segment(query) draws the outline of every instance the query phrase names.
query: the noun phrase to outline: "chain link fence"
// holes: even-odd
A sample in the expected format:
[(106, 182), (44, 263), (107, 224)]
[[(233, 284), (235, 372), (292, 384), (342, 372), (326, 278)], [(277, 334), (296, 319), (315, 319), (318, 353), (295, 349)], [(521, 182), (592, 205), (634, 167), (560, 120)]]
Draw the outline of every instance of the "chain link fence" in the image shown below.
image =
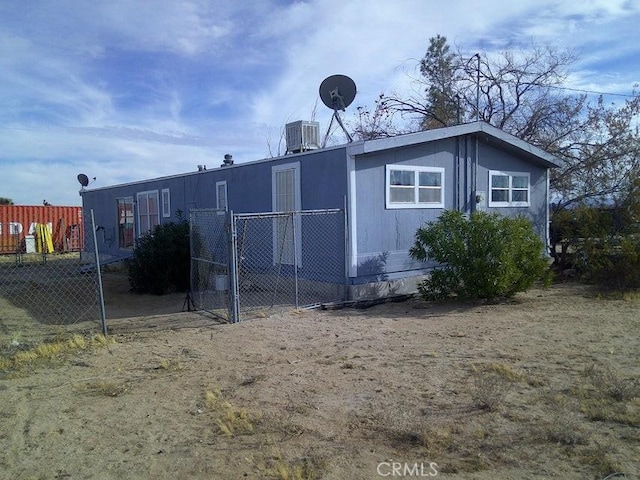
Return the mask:
[(343, 300), (345, 296), (345, 219), (343, 210), (323, 210), (282, 213), (237, 214), (205, 209), (191, 211), (191, 300), (196, 309), (207, 311), (230, 322), (257, 316), (275, 308), (306, 308), (325, 303)]
[[(0, 356), (8, 357), (21, 350), (55, 337), (59, 338), (71, 333), (97, 333), (104, 329), (103, 317), (101, 309), (99, 271), (96, 267), (96, 257), (93, 237), (84, 235), (83, 224), (71, 225), (66, 228), (64, 242), (54, 246), (51, 237), (51, 226), (47, 224), (34, 224), (25, 227), (26, 233), (15, 245), (15, 251), (0, 254)], [(82, 217), (85, 225), (93, 225), (90, 211)], [(94, 232), (95, 228), (89, 228), (87, 232)]]

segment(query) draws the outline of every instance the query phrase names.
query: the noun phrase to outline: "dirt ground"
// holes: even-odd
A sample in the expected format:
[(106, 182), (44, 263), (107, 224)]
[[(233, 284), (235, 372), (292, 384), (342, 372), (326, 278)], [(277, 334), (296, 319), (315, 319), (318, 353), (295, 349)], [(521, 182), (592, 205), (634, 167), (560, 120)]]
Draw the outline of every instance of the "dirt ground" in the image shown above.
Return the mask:
[[(232, 325), (221, 325), (202, 315), (179, 311), (181, 300), (116, 293), (106, 301), (121, 310), (111, 324), (115, 343), (103, 348), (91, 347), (55, 359), (0, 372), (0, 479), (358, 479), (428, 477), (458, 479), (602, 479), (614, 472), (640, 476), (640, 327), (640, 301), (637, 296), (616, 300), (600, 298), (584, 287), (564, 284), (519, 295), (512, 302), (495, 305), (451, 303), (429, 304), (416, 299), (360, 309), (294, 311)], [(129, 319), (165, 300), (178, 310), (170, 315)]]

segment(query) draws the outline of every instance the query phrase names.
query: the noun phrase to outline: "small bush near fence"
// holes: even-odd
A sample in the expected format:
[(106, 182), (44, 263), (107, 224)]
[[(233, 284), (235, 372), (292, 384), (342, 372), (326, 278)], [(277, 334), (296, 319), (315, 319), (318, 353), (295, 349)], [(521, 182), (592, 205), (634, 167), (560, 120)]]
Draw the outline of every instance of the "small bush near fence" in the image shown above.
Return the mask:
[(445, 211), (436, 222), (431, 222), (417, 230), (415, 244), (410, 250), (410, 256), (421, 261), (433, 260), (441, 265), (434, 270), (429, 278), (421, 283), (418, 288), (423, 298), (430, 300), (457, 297), (471, 299), (492, 299), (512, 296), (531, 287), (536, 281), (548, 279), (549, 272), (544, 254), (544, 244), (535, 233), (529, 220), (522, 217), (508, 217), (476, 211), (467, 220), (461, 212)]
[(158, 295), (162, 295), (172, 291), (188, 291), (190, 281), (190, 263), (189, 222), (180, 218), (179, 221), (158, 225), (150, 232), (144, 235), (137, 241), (132, 258), (128, 261), (129, 273), (129, 280), (132, 291), (139, 293), (150, 293)]
[(555, 259), (555, 268), (560, 271), (572, 269), (586, 282), (595, 284), (602, 289), (625, 290), (640, 288), (640, 179), (636, 183), (624, 199), (615, 206), (580, 206), (574, 209), (561, 211), (554, 214), (551, 225), (551, 249)]
[(580, 247), (579, 254), (576, 259), (576, 268), (581, 274), (583, 279), (603, 289), (626, 290), (640, 287), (640, 235), (629, 236), (609, 236), (598, 239), (587, 239)]

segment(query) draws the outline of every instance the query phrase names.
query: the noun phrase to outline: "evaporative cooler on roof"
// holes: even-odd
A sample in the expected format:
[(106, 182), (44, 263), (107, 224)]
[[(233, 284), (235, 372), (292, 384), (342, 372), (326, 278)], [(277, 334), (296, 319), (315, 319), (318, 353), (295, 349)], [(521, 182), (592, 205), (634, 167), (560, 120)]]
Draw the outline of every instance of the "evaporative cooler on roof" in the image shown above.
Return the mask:
[(287, 153), (298, 153), (319, 148), (319, 123), (311, 121), (297, 121), (286, 124), (286, 139)]

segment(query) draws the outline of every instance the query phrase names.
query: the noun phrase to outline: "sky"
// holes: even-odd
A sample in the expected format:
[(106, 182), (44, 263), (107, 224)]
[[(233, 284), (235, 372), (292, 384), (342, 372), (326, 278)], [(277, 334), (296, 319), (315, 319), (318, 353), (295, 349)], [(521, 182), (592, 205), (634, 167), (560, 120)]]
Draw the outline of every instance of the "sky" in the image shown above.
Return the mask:
[[(577, 57), (566, 83), (567, 88), (629, 95), (640, 80), (640, 0), (493, 0), (485, 2), (466, 0), (321, 0), (299, 1), (269, 0), (27, 0), (0, 0), (0, 196), (9, 198), (19, 205), (80, 205), (78, 173), (87, 174), (94, 188), (198, 170), (197, 165), (217, 168), (227, 153), (238, 163), (284, 154), (282, 130), (289, 121), (316, 119), (324, 136), (333, 112), (319, 100), (318, 88), (323, 79), (336, 73), (350, 76), (357, 85), (357, 97), (342, 118), (353, 121), (357, 106), (371, 106), (379, 93), (408, 93), (415, 89), (416, 66), (427, 50), (430, 36), (445, 35), (451, 44), (469, 55), (530, 48), (533, 44), (571, 50)], [(332, 134), (333, 143), (344, 143), (346, 139), (338, 129)], [(611, 101), (622, 102), (624, 97), (610, 96)]]

